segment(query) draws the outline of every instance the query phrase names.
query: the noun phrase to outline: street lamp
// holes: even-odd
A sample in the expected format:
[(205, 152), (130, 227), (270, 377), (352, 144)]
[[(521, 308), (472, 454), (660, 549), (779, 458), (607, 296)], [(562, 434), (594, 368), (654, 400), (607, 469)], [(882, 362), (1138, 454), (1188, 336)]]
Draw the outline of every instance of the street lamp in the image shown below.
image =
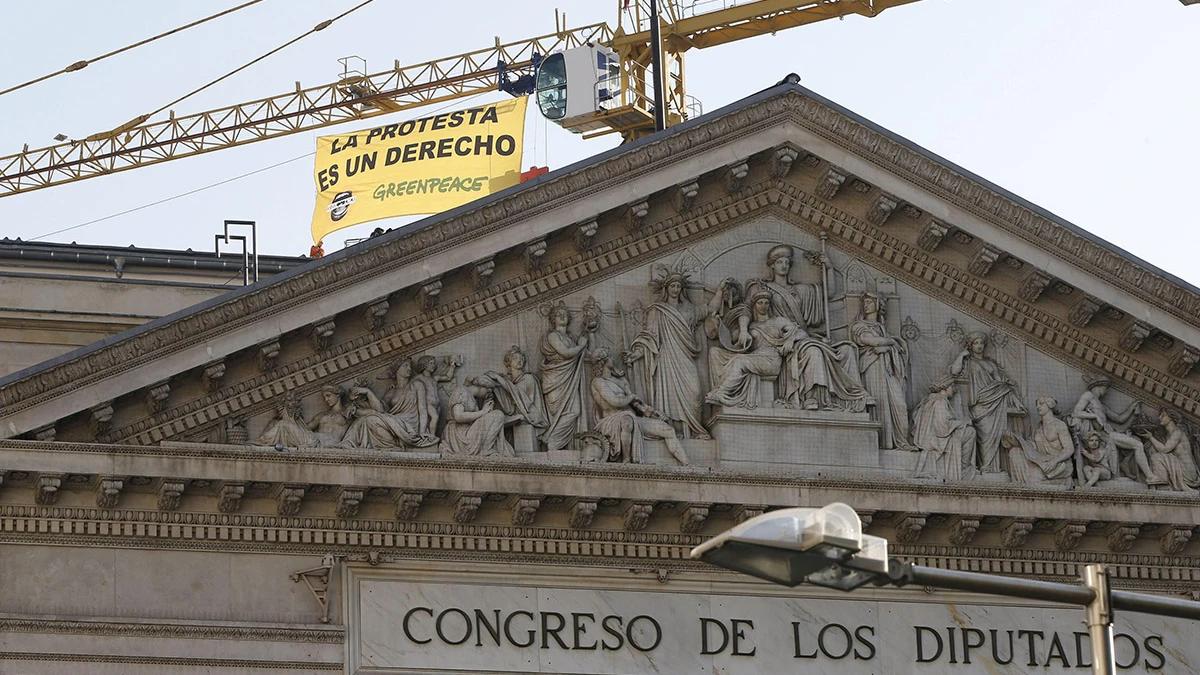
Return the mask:
[(822, 508), (791, 508), (770, 512), (748, 520), (694, 548), (690, 557), (792, 588), (804, 582), (851, 592), (869, 582), (880, 586), (916, 584), (928, 587), (1086, 606), (1086, 621), (1091, 639), (1092, 665), (1094, 675), (1115, 675), (1112, 622), (1113, 609), (1199, 620), (1200, 603), (1149, 595), (1110, 590), (1104, 566), (1090, 563), (1084, 569), (1082, 586), (916, 566), (887, 556), (887, 539), (861, 533), (861, 522), (853, 508), (836, 502)]

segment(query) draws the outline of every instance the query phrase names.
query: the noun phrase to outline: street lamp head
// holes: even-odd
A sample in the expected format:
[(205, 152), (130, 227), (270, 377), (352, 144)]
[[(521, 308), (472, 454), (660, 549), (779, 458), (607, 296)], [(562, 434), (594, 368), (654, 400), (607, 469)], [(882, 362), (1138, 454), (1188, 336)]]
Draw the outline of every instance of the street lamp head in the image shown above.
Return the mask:
[(835, 503), (822, 508), (793, 508), (770, 512), (746, 521), (696, 547), (691, 553), (691, 557), (779, 584), (793, 587), (805, 581), (832, 588), (852, 590), (887, 572), (887, 540), (862, 534), (861, 522), (853, 509), (845, 504)]

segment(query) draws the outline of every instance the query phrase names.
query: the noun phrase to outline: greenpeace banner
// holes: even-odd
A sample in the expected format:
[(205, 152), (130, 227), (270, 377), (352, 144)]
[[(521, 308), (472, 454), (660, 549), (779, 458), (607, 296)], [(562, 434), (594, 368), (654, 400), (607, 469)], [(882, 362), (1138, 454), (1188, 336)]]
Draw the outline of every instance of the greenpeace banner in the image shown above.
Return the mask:
[(328, 233), (357, 224), (394, 216), (437, 213), (519, 183), (526, 96), (511, 100), (377, 127), (361, 131), (318, 138), (314, 176), (318, 190), (311, 230), (314, 242), (320, 242)]

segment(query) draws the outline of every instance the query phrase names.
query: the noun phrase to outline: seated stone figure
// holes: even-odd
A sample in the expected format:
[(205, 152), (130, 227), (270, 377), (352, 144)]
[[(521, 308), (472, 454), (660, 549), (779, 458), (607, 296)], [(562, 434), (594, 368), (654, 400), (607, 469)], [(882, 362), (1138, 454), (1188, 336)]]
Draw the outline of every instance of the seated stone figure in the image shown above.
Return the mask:
[(1103, 480), (1109, 480), (1113, 479), (1112, 462), (1117, 450), (1113, 443), (1098, 431), (1088, 431), (1084, 437), (1080, 453), (1079, 476), (1083, 487), (1093, 487)]
[(344, 404), (344, 391), (339, 387), (330, 385), (322, 388), (322, 399), (328, 408), (313, 417), (308, 423), (304, 423), (300, 403), (293, 395), (286, 395), (274, 418), (259, 437), (251, 441), (251, 444), (275, 447), (311, 448), (339, 446), (347, 430), (348, 413)]
[(772, 314), (770, 293), (762, 291), (750, 298), (750, 311), (748, 320), (741, 321), (735, 349), (728, 349), (714, 345), (710, 347), (710, 367), (715, 386), (705, 397), (707, 403), (731, 407), (756, 408), (759, 404), (759, 382), (762, 377), (779, 377), (783, 363), (784, 355), (792, 352), (797, 341), (805, 337), (803, 331), (790, 320)]
[(934, 478), (950, 481), (969, 480), (977, 476), (977, 434), (970, 420), (956, 417), (949, 402), (954, 392), (954, 379), (947, 379), (932, 386), (929, 393), (917, 407), (912, 427), (913, 444), (920, 452), (915, 473), (916, 478)]
[(1150, 466), (1154, 474), (1159, 477), (1159, 484), (1169, 486), (1171, 490), (1193, 493), (1200, 487), (1200, 472), (1197, 467), (1188, 435), (1179, 425), (1180, 418), (1177, 412), (1162, 409), (1159, 414), (1159, 421), (1165, 433), (1165, 440), (1159, 440), (1149, 431), (1143, 431), (1139, 434), (1153, 447), (1154, 452), (1149, 459)]
[[(474, 456), (515, 456), (515, 452), (504, 436), (504, 426), (522, 419), (520, 415), (508, 415), (497, 409), (489, 389), (482, 385), (474, 378), (468, 378), (465, 383), (453, 388), (448, 404), (447, 424), (443, 432), (439, 450), (445, 455)], [(478, 398), (485, 399), (483, 405), (479, 404)]]
[(1008, 432), (1000, 441), (1008, 456), (1010, 475), (1014, 482), (1033, 485), (1050, 481), (1070, 480), (1072, 475), (1072, 460), (1075, 450), (1068, 425), (1056, 416), (1057, 401), (1050, 397), (1041, 397), (1036, 400), (1036, 408), (1041, 418), (1030, 439), (1022, 439)]
[(490, 389), (497, 406), (505, 413), (511, 415), (520, 415), (526, 423), (538, 429), (545, 429), (549, 424), (540, 383), (535, 375), (525, 370), (527, 359), (525, 353), (515, 344), (503, 357), (505, 372), (488, 371), (475, 379), (479, 384)]
[(682, 465), (688, 465), (689, 461), (672, 425), (663, 419), (662, 415), (632, 393), (628, 381), (615, 369), (608, 349), (601, 347), (592, 354), (593, 374), (590, 390), (597, 417), (595, 431), (605, 437), (611, 445), (611, 455), (626, 463), (643, 463), (645, 459), (644, 443), (646, 438), (664, 441), (670, 454)]

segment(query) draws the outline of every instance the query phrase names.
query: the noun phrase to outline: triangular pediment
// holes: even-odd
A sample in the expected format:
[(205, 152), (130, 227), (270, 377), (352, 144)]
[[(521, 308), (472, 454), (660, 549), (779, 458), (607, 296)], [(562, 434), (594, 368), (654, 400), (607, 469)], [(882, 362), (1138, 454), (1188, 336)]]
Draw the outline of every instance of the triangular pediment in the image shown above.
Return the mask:
[[(630, 352), (656, 296), (649, 284), (660, 271), (687, 272), (701, 353), (694, 358), (698, 381), (706, 393), (715, 381), (701, 319), (712, 293), (726, 276), (742, 283), (771, 275), (766, 260), (772, 248), (787, 244), (796, 254), (795, 284), (814, 283), (824, 290), (830, 321), (810, 328), (848, 342), (867, 293), (883, 295), (887, 313), (882, 330), (909, 343), (905, 393), (910, 415), (931, 385), (946, 375), (971, 332), (990, 335), (988, 356), (1013, 378), (1033, 421), (1036, 397), (1053, 396), (1069, 408), (1085, 389), (1084, 377), (1106, 376), (1123, 399), (1196, 416), (1200, 405), (1193, 366), (1200, 351), (1200, 297), (1195, 289), (793, 84), (784, 83), (743, 102), (487, 199), (360, 244), (318, 261), (0, 380), (2, 436), (140, 445), (195, 441), (240, 442), (261, 437), (289, 397), (300, 402), (304, 418), (322, 410), (322, 388), (366, 386), (384, 400), (398, 360), (433, 354), (447, 380), (504, 371), (504, 355), (514, 344), (527, 355), (530, 372), (537, 372), (551, 306), (563, 302), (572, 316), (568, 332), (575, 340), (593, 320), (592, 345)], [(630, 372), (634, 389), (650, 388), (636, 366)], [(717, 414), (707, 406), (699, 415), (705, 425)], [(829, 267), (819, 274), (822, 251)]]

